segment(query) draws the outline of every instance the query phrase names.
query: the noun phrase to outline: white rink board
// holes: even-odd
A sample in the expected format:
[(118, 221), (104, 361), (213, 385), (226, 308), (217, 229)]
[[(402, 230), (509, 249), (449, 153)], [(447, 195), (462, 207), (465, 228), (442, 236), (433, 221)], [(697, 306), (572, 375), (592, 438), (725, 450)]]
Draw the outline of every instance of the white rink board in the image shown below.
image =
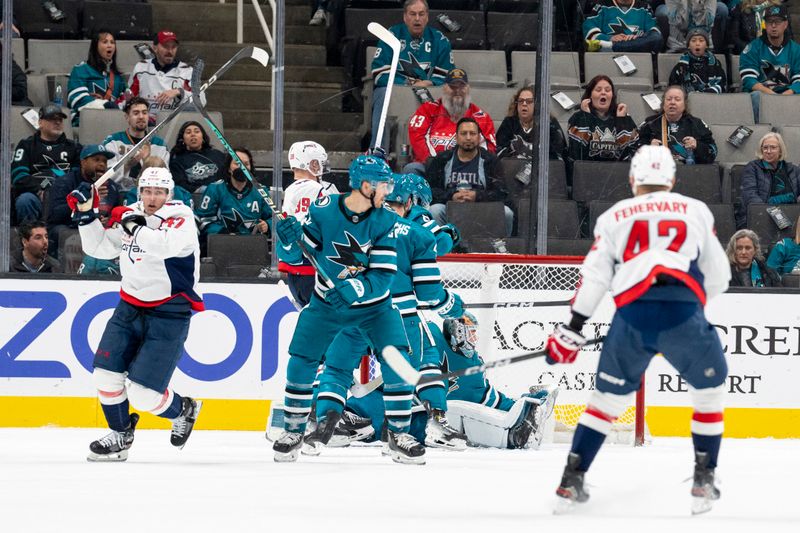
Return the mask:
[[(94, 397), (96, 393), (90, 379), (91, 357), (118, 297), (119, 281), (109, 281), (0, 279), (0, 347), (11, 356), (0, 363), (0, 396), (54, 396)], [(282, 398), (288, 347), (298, 315), (287, 298), (289, 289), (282, 285), (256, 284), (203, 284), (199, 285), (210, 310), (194, 316), (186, 348), (190, 357), (182, 359), (173, 381), (176, 388), (191, 390), (200, 397), (226, 399), (275, 399)], [(724, 294), (711, 302), (706, 312), (717, 327), (728, 355), (731, 376), (725, 405), (732, 407), (769, 408), (800, 408), (800, 396), (794, 392), (800, 375), (797, 363), (800, 352), (800, 312), (796, 295), (753, 294)], [(568, 319), (568, 307), (538, 307), (477, 311), (485, 360), (541, 348), (554, 323)], [(560, 402), (584, 403), (592, 384), (598, 353), (583, 353), (573, 366), (547, 366), (542, 359), (493, 370), (489, 376), (496, 388), (517, 395), (534, 383), (557, 381), (562, 387)], [(662, 358), (656, 358), (648, 371), (648, 406), (689, 406), (688, 394), (682, 390), (674, 371)], [(609, 297), (584, 331), (589, 337), (606, 332), (614, 308)], [(503, 300), (565, 299), (571, 295), (565, 292), (503, 291)], [(478, 291), (458, 290), (467, 301), (483, 301)], [(492, 322), (496, 321), (499, 334), (492, 339)]]

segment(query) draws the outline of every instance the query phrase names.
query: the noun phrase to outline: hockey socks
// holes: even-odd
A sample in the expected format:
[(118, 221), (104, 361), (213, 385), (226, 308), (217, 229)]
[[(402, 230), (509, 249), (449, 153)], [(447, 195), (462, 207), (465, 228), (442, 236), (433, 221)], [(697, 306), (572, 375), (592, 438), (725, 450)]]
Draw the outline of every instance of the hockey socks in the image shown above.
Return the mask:
[(409, 431), (411, 420), (411, 413), (413, 389), (405, 384), (385, 384), (384, 389), (384, 393), (385, 413), (388, 424), (388, 429), (396, 433), (405, 433)]
[(596, 430), (582, 424), (578, 424), (575, 433), (572, 444), (571, 452), (580, 456), (580, 462), (575, 468), (577, 471), (584, 472), (588, 470), (594, 459), (601, 447), (605, 439), (606, 435)]
[(129, 409), (130, 408), (128, 399), (125, 399), (123, 402), (112, 405), (108, 405), (101, 403), (101, 406), (109, 428), (114, 431), (118, 432), (122, 432), (129, 428), (131, 422), (130, 418)]
[(692, 433), (692, 438), (695, 452), (701, 452), (707, 454), (708, 458), (708, 462), (704, 465), (713, 470), (717, 465), (717, 461), (721, 443), (722, 435), (717, 435), (711, 436)]
[[(433, 409), (437, 409), (446, 412), (447, 408), (445, 387), (443, 381), (436, 381), (419, 385), (416, 389), (417, 394), (421, 402), (428, 402)], [(433, 375), (441, 375), (441, 370), (437, 367), (423, 367), (420, 371), (422, 376)]]
[(168, 408), (157, 416), (164, 418), (170, 419), (174, 419), (180, 416), (182, 412), (183, 408), (183, 398), (179, 394), (172, 392), (172, 400)]

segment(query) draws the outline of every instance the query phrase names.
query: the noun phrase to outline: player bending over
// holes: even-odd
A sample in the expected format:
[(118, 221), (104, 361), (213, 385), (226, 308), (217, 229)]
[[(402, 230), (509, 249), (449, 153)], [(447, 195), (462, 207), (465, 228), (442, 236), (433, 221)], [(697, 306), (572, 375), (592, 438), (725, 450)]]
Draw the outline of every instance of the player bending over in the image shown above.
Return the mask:
[[(274, 442), (275, 460), (279, 462), (295, 461), (298, 457), (313, 396), (312, 385), (320, 361), (336, 335), (347, 330), (354, 336), (363, 336), (379, 353), (388, 345), (394, 346), (408, 358), (408, 344), (399, 312), (392, 305), (390, 286), (397, 269), (396, 236), (396, 214), (383, 208), (384, 197), (392, 188), (391, 170), (384, 160), (373, 156), (359, 156), (349, 166), (351, 193), (318, 198), (310, 208), (307, 220), (301, 224), (295, 217), (287, 217), (278, 223), (276, 230), (282, 242), (294, 242), (301, 238), (333, 285), (331, 289), (318, 271), (312, 300), (301, 312), (289, 349), (285, 406), (285, 432)], [(385, 364), (386, 370), (383, 375), (386, 393), (386, 410), (389, 420), (389, 447), (395, 462), (407, 458), (417, 442), (407, 433), (410, 422), (412, 389)], [(351, 372), (358, 363), (359, 353), (337, 370)], [(344, 406), (345, 396), (330, 390), (325, 396)]]
[(694, 410), (691, 427), (695, 456), (694, 480), (692, 490), (694, 513), (707, 511), (720, 494), (713, 481), (723, 430), (723, 398), (727, 367), (718, 335), (705, 317), (703, 310), (706, 300), (727, 290), (730, 272), (726, 256), (715, 234), (713, 215), (703, 202), (671, 192), (675, 179), (675, 163), (667, 148), (647, 145), (640, 148), (631, 162), (630, 181), (634, 197), (617, 203), (598, 218), (595, 228), (595, 241), (583, 264), (580, 284), (572, 304), (571, 323), (558, 325), (547, 341), (548, 363), (572, 363), (585, 342), (581, 329), (608, 290), (612, 293), (617, 309), (602, 348), (597, 373), (597, 385), (579, 422), (557, 494), (560, 499), (558, 511), (588, 500), (583, 480), (612, 425), (629, 404), (652, 357), (660, 351), (688, 383)]
[(132, 443), (139, 414), (129, 412), (129, 405), (172, 421), (171, 444), (182, 449), (190, 436), (202, 402), (175, 393), (168, 385), (183, 351), (192, 311), (203, 311), (203, 301), (196, 291), (199, 274), (199, 244), (193, 211), (181, 202), (171, 202), (174, 185), (171, 175), (166, 168), (151, 167), (143, 171), (138, 183), (139, 201), (132, 206), (114, 208), (111, 219), (119, 224), (105, 230), (97, 216), (98, 197), (91, 184), (84, 183), (66, 198), (73, 210), (73, 218), (78, 224), (84, 253), (100, 259), (119, 257), (122, 280), (119, 302), (103, 333), (93, 361), (93, 380), (98, 390), (101, 405), (111, 433), (90, 444), (89, 461), (125, 461)]

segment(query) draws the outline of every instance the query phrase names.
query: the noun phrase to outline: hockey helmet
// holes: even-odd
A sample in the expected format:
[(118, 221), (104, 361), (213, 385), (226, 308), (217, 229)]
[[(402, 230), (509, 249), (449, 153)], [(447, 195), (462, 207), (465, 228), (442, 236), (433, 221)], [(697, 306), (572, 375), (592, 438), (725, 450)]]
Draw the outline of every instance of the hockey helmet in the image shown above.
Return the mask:
[(174, 187), (174, 182), (171, 173), (167, 168), (159, 167), (148, 167), (142, 171), (138, 181), (137, 190), (140, 201), (142, 188), (149, 187), (163, 188), (168, 190), (167, 198), (170, 199), (173, 197)]
[[(303, 141), (293, 143), (288, 152), (288, 159), (290, 168), (294, 169), (296, 168), (310, 172), (314, 176), (318, 177), (328, 171), (328, 157), (324, 148), (319, 144), (313, 141)], [(312, 168), (312, 161), (317, 161), (316, 170)]]
[(477, 327), (478, 323), (475, 317), (469, 312), (465, 312), (464, 316), (456, 319), (450, 318), (444, 320), (443, 325), (443, 333), (446, 340), (454, 351), (466, 357), (471, 357), (476, 354), (477, 340)]
[(638, 149), (631, 162), (630, 173), (633, 186), (645, 185), (664, 186), (671, 186), (674, 181), (676, 170), (676, 164), (669, 149), (663, 146), (645, 145)]
[(417, 174), (410, 174), (410, 176), (414, 176), (416, 187), (416, 191), (414, 195), (415, 203), (425, 208), (429, 207), (432, 201), (432, 191), (428, 182), (425, 177)]
[(392, 172), (387, 162), (383, 159), (379, 157), (371, 155), (360, 155), (354, 159), (349, 168), (350, 185), (353, 190), (359, 190), (363, 182), (368, 182), (375, 187), (378, 183), (385, 182), (389, 184), (387, 194), (392, 193), (393, 183)]
[(387, 202), (397, 203), (405, 205), (409, 198), (413, 196), (416, 191), (416, 184), (410, 174), (393, 174), (393, 178), (394, 184), (391, 193), (387, 194), (384, 201)]

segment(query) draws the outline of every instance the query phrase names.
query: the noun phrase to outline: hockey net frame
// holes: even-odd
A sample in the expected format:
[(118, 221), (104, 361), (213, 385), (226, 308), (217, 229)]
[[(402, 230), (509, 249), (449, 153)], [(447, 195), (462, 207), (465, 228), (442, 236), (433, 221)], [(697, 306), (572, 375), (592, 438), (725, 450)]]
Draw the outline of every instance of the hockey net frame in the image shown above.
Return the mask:
[[(503, 305), (535, 301), (564, 302), (564, 309), (573, 295), (579, 279), (579, 272), (583, 257), (571, 256), (544, 256), (501, 254), (451, 254), (438, 258), (444, 286), (460, 294), (467, 303), (492, 303), (501, 305), (495, 309), (495, 321), (500, 313), (525, 313), (525, 306)], [(643, 376), (640, 388), (636, 395), (635, 403), (626, 410), (613, 425), (610, 440), (640, 445), (644, 444), (646, 431), (645, 416), (645, 389)], [(557, 401), (554, 414), (553, 439), (557, 442), (568, 441), (586, 407), (585, 403), (576, 403), (574, 398), (568, 402)], [(361, 368), (361, 383), (369, 382), (380, 370), (374, 358), (364, 358)], [(479, 318), (482, 333), (479, 337), (479, 342), (485, 340), (479, 352), (487, 361), (497, 357), (486, 342), (492, 339), (490, 331)], [(524, 374), (525, 368), (514, 369)], [(586, 400), (591, 392), (586, 391)]]

